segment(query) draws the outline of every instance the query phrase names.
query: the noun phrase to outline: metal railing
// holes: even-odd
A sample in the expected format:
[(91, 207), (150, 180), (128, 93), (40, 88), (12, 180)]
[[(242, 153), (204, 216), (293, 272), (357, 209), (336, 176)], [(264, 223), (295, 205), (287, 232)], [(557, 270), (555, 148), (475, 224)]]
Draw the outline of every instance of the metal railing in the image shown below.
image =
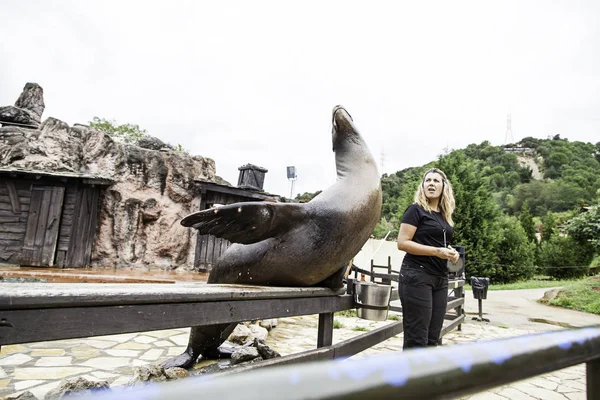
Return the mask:
[(163, 384), (154, 384), (135, 389), (117, 390), (87, 397), (91, 399), (194, 399), (198, 398), (221, 399), (237, 398), (266, 400), (275, 399), (445, 399), (469, 394), (583, 363), (587, 363), (587, 400), (600, 399), (600, 325), (583, 328), (557, 331), (498, 340), (389, 353), (362, 358), (299, 364), (260, 369), (227, 376), (212, 376), (195, 377)]

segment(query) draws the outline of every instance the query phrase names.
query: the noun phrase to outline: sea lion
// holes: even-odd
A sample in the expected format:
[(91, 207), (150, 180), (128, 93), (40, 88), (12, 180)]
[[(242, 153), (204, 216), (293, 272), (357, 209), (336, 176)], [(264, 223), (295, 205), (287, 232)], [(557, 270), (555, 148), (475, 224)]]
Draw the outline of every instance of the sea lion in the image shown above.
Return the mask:
[[(195, 213), (186, 217), (181, 221), (182, 225), (198, 229), (198, 234), (210, 234), (227, 239), (233, 243), (218, 260), (208, 278), (208, 283), (227, 283), (284, 286), (320, 286), (338, 288), (342, 286), (342, 279), (348, 263), (359, 251), (371, 234), (380, 217), (382, 198), (380, 178), (375, 161), (348, 112), (342, 106), (335, 106), (332, 113), (332, 139), (337, 171), (337, 182), (307, 203), (286, 203), (252, 202), (237, 203)], [(184, 353), (163, 363), (165, 367), (190, 367), (200, 354), (214, 355), (217, 348), (229, 335), (237, 324), (221, 324), (208, 326), (192, 327), (188, 347)]]

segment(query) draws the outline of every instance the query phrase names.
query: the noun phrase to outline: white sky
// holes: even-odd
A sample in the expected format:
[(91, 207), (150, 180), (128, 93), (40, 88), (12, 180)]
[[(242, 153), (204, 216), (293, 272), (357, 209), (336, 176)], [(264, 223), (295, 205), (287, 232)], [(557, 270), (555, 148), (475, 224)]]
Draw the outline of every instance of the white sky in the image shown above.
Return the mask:
[(337, 103), (347, 107), (378, 162), (385, 154), (383, 172), (392, 173), (403, 168), (422, 165), (436, 158), (447, 147), (455, 149), (486, 140), (496, 145), (504, 143), (507, 113), (511, 113), (515, 141), (527, 136), (543, 138), (557, 133), (569, 139), (597, 143), (600, 139), (600, 2), (594, 1), (314, 1), (65, 1), (0, 0), (0, 105), (13, 105), (26, 82), (37, 82), (44, 88), (46, 108), (43, 118), (51, 116), (72, 124), (87, 123), (95, 116), (138, 124), (153, 136), (215, 160), (218, 175), (236, 185), (239, 165), (250, 163), (268, 168), (264, 187), (269, 192), (290, 196), (285, 166), (296, 165), (298, 176), (294, 194), (326, 188), (336, 180), (331, 148), (330, 111)]

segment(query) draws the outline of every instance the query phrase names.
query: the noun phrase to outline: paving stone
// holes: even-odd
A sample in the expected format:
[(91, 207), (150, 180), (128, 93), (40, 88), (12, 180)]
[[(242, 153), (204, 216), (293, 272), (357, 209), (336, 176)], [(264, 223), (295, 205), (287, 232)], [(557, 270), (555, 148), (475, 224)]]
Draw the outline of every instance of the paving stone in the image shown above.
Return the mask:
[(185, 349), (185, 347), (169, 347), (167, 355), (170, 356), (176, 356), (182, 354)]
[(90, 373), (95, 377), (99, 379), (106, 380), (114, 378), (118, 376), (118, 375), (101, 371), (94, 371)]
[(115, 350), (146, 350), (151, 348), (152, 346), (149, 344), (140, 343), (134, 342), (127, 342), (125, 343), (121, 343), (114, 347)]
[(114, 342), (121, 343), (132, 340), (132, 339), (138, 335), (140, 334), (138, 333), (126, 333), (128, 334), (123, 334), (111, 335), (101, 336), (102, 340)]
[(14, 379), (23, 380), (50, 379), (61, 379), (70, 376), (89, 372), (92, 369), (83, 367), (45, 367), (43, 368), (15, 368), (14, 375)]
[(543, 377), (538, 377), (531, 379), (527, 380), (527, 382), (540, 387), (550, 390), (555, 391), (558, 386), (558, 383), (554, 382), (551, 381)]
[(110, 348), (118, 344), (116, 343), (118, 342), (101, 340), (91, 339), (84, 339), (80, 341), (80, 342), (92, 347), (94, 347), (100, 349), (105, 349)]
[(118, 357), (138, 357), (140, 353), (140, 351), (132, 350), (106, 350), (105, 353), (111, 356)]
[(511, 387), (500, 390), (498, 393), (499, 396), (503, 396), (504, 399), (519, 400), (531, 400), (536, 399), (536, 398), (529, 395), (516, 388), (512, 387)]
[(119, 367), (123, 366), (127, 366), (130, 362), (130, 358), (118, 357), (99, 357), (90, 359), (79, 365), (93, 368), (107, 370), (112, 370)]
[(493, 393), (489, 393), (483, 392), (484, 393), (479, 393), (466, 398), (464, 399), (473, 400), (506, 400), (506, 398), (500, 396)]
[(134, 359), (132, 362), (132, 365), (136, 367), (147, 365), (150, 362), (142, 360), (138, 359)]
[(166, 338), (172, 336), (183, 335), (181, 334), (189, 335), (190, 328), (185, 328), (181, 329), (177, 329), (165, 330), (157, 331), (145, 332), (146, 335), (151, 336), (157, 338)]
[(43, 357), (37, 360), (35, 364), (36, 367), (50, 367), (67, 366), (71, 365), (72, 361), (72, 357), (68, 356), (62, 357)]
[(140, 358), (141, 360), (156, 361), (163, 354), (164, 350), (162, 349), (152, 349), (143, 354)]
[(52, 382), (44, 385), (38, 386), (28, 389), (31, 393), (39, 399), (41, 400), (44, 399), (46, 394), (59, 386), (61, 381), (59, 380)]
[(560, 384), (562, 385), (559, 385), (556, 391), (559, 393), (564, 393), (562, 394), (570, 393), (581, 392), (581, 390), (564, 385)]
[(101, 352), (99, 350), (88, 345), (83, 345), (85, 346), (78, 346), (71, 349), (70, 354), (74, 357), (78, 359), (87, 359), (96, 357), (100, 356)]
[(579, 392), (575, 393), (566, 393), (565, 396), (570, 400), (586, 400), (587, 398), (587, 394), (583, 392)]
[(28, 355), (24, 354), (13, 354), (8, 356), (1, 359), (0, 360), (0, 366), (18, 366), (30, 361), (34, 359)]
[(5, 378), (7, 376), (6, 373), (3, 368), (0, 367), (0, 378)]
[(156, 340), (156, 338), (148, 336), (138, 336), (134, 338), (133, 341), (139, 343), (146, 343), (146, 344), (155, 342)]
[(566, 398), (561, 394), (547, 389), (541, 388), (534, 388), (525, 387), (518, 389), (523, 392), (535, 398), (546, 400), (563, 400)]
[(50, 356), (62, 356), (66, 353), (64, 349), (58, 349), (54, 348), (56, 349), (32, 349), (30, 353), (31, 357)]
[(10, 379), (0, 379), (0, 389), (7, 388), (11, 381)]
[(24, 380), (22, 381), (16, 381), (14, 384), (14, 388), (19, 391), (22, 390), (48, 382), (45, 380)]
[(565, 387), (569, 387), (583, 391), (587, 390), (586, 389), (586, 385), (584, 379), (582, 382), (573, 380), (569, 381), (566, 381), (560, 386)]
[(132, 376), (121, 376), (113, 381), (111, 385), (111, 387), (116, 387), (125, 385), (130, 381), (131, 377)]
[(173, 345), (173, 343), (169, 341), (163, 340), (155, 342), (154, 341), (154, 345), (157, 347), (169, 347)]
[(0, 351), (0, 357), (3, 357), (10, 354), (27, 352), (29, 350), (27, 347), (20, 345), (2, 345)]
[(185, 334), (181, 335), (178, 335), (169, 337), (169, 339), (175, 343), (176, 345), (183, 346), (187, 346), (189, 337), (189, 334)]

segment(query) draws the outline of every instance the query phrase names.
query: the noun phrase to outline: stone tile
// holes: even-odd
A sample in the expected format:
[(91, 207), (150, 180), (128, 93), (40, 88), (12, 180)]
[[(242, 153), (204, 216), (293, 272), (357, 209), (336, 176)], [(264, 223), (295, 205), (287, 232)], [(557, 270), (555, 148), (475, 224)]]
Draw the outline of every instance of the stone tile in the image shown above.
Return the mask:
[(547, 389), (541, 388), (535, 388), (523, 387), (518, 389), (535, 398), (547, 400), (564, 400), (564, 396), (558, 393)]
[(151, 348), (152, 346), (148, 344), (139, 343), (133, 342), (125, 342), (127, 343), (122, 343), (114, 347), (115, 350), (146, 350)]
[(586, 391), (586, 387), (585, 380), (580, 381), (570, 380), (572, 381), (567, 381), (562, 384), (561, 387), (569, 387), (583, 391)]
[(13, 354), (11, 355), (0, 359), (0, 366), (18, 366), (30, 361), (34, 359), (28, 355), (24, 354)]
[(151, 336), (157, 338), (166, 338), (172, 336), (180, 335), (182, 334), (189, 335), (190, 328), (185, 328), (181, 329), (177, 329), (165, 330), (157, 331), (145, 332), (146, 335)]
[(129, 365), (130, 361), (130, 358), (116, 357), (98, 357), (96, 358), (90, 359), (81, 364), (83, 366), (99, 369), (108, 370), (112, 370), (118, 367), (125, 366)]
[(164, 350), (162, 349), (152, 349), (144, 353), (140, 358), (141, 360), (156, 361), (163, 354)]
[(149, 361), (146, 361), (138, 359), (134, 359), (132, 362), (132, 365), (136, 367), (147, 365), (149, 364)]
[(76, 358), (79, 359), (87, 359), (100, 356), (101, 352), (97, 349), (93, 347), (86, 345), (82, 345), (84, 346), (78, 346), (71, 349), (70, 354)]
[(28, 389), (31, 393), (39, 399), (41, 400), (44, 399), (46, 394), (50, 391), (54, 389), (59, 386), (60, 382), (60, 380), (59, 380), (44, 385), (38, 386)]
[(585, 376), (585, 374), (580, 374), (568, 371), (569, 370), (563, 370), (552, 373), (552, 375), (562, 380), (562, 381), (569, 380), (576, 380), (581, 378)]
[(3, 357), (10, 354), (19, 353), (23, 353), (28, 352), (29, 349), (27, 347), (20, 345), (2, 345), (0, 351), (0, 357)]
[(95, 371), (91, 373), (93, 376), (99, 379), (107, 380), (110, 379), (117, 377), (119, 375), (104, 372), (102, 371)]
[(19, 391), (22, 390), (35, 386), (39, 385), (43, 383), (47, 383), (47, 381), (45, 380), (26, 380), (22, 381), (16, 381), (14, 384), (14, 388)]
[(586, 400), (587, 398), (587, 394), (584, 392), (579, 392), (575, 393), (566, 393), (565, 396), (570, 400)]
[(177, 345), (183, 346), (187, 346), (188, 342), (189, 336), (188, 334), (181, 334), (183, 335), (178, 335), (169, 337), (169, 339), (175, 343)]
[(559, 385), (556, 391), (559, 393), (564, 393), (562, 394), (570, 393), (581, 392), (581, 390), (567, 386), (560, 384), (562, 385)]
[(132, 340), (132, 339), (138, 335), (138, 333), (128, 333), (126, 334), (122, 334), (112, 335), (102, 336), (101, 339), (103, 340), (121, 343)]
[(469, 397), (464, 398), (466, 399), (471, 400), (506, 400), (506, 398), (497, 395), (493, 393), (482, 392)]
[(106, 350), (105, 353), (111, 356), (118, 357), (136, 357), (139, 355), (140, 351), (130, 350)]
[(500, 396), (503, 396), (504, 399), (519, 400), (530, 400), (537, 399), (523, 392), (522, 391), (512, 387), (511, 387), (500, 390), (496, 393)]
[(543, 377), (538, 377), (531, 379), (527, 380), (527, 382), (539, 387), (550, 390), (555, 391), (558, 386), (558, 383), (554, 382), (548, 380)]
[(44, 367), (42, 368), (15, 368), (14, 375), (14, 379), (23, 380), (48, 379), (61, 379), (70, 376), (89, 372), (91, 368), (77, 367)]
[(110, 348), (116, 345), (118, 343), (117, 342), (101, 340), (93, 339), (84, 339), (79, 342), (89, 346), (100, 349), (105, 349)]
[(161, 341), (154, 342), (154, 345), (157, 347), (169, 347), (173, 345), (174, 344), (170, 341), (165, 340), (161, 340)]
[(176, 356), (182, 354), (184, 350), (185, 352), (185, 347), (169, 347), (167, 355), (170, 356)]
[(3, 368), (0, 367), (0, 378), (5, 378), (7, 376), (6, 373)]
[(156, 338), (148, 336), (137, 336), (132, 340), (138, 343), (146, 343), (144, 344), (152, 343), (156, 341)]
[(123, 386), (127, 384), (130, 381), (131, 377), (129, 376), (123, 376), (116, 379), (112, 382), (111, 387)]
[(71, 365), (72, 361), (72, 357), (68, 356), (63, 357), (43, 357), (39, 359), (35, 364), (36, 367), (52, 367), (67, 366)]
[(544, 378), (556, 383), (560, 384), (561, 382), (560, 378), (557, 377), (552, 375), (545, 375)]
[(0, 389), (2, 389), (7, 388), (11, 381), (10, 379), (0, 379)]
[(30, 353), (31, 357), (50, 356), (62, 356), (66, 353), (64, 349), (32, 349)]

